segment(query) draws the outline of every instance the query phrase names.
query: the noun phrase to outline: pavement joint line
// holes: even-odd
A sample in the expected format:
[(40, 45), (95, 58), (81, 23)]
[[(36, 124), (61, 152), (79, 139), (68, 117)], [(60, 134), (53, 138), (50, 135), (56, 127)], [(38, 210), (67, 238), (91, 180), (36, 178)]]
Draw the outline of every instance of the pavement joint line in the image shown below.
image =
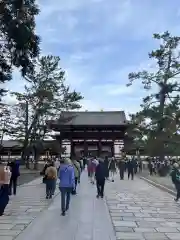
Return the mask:
[(156, 183), (156, 182), (149, 179), (141, 176), (140, 179), (141, 179), (154, 186), (158, 188), (167, 192), (172, 195), (176, 195), (176, 192), (171, 189), (164, 186), (158, 183)]

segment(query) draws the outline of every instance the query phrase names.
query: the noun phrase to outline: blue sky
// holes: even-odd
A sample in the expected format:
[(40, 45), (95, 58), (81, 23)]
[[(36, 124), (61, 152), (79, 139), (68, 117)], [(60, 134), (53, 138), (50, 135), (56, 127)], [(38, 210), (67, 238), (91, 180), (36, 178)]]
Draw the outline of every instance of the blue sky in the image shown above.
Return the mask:
[[(152, 38), (153, 32), (162, 32), (167, 30), (176, 35), (180, 35), (180, 5), (178, 0), (168, 1), (170, 0), (68, 0), (64, 1), (58, 0), (38, 0), (41, 8), (41, 13), (37, 18), (37, 31), (42, 39), (42, 54), (51, 54), (61, 56), (61, 67), (66, 70), (67, 82), (84, 96), (82, 103), (83, 109), (92, 110), (124, 110), (127, 112), (136, 112), (139, 108), (144, 92), (140, 84), (136, 84), (130, 88), (125, 87), (128, 80), (128, 73), (142, 69), (150, 68), (150, 64), (148, 60), (148, 52), (155, 48), (157, 44)], [(7, 86), (13, 91), (22, 89), (24, 84), (18, 73), (15, 71), (14, 80)]]

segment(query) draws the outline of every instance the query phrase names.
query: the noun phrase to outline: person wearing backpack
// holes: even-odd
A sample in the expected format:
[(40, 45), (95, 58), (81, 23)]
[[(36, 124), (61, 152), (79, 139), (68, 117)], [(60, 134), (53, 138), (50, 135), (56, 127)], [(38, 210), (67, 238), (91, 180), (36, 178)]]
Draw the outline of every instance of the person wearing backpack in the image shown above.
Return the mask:
[(51, 164), (50, 164), (49, 168), (48, 166), (45, 172), (46, 180), (45, 182), (46, 186), (46, 199), (51, 199), (54, 194), (56, 186), (57, 174), (57, 170), (53, 163)]
[(172, 181), (175, 186), (177, 193), (177, 195), (175, 199), (173, 199), (177, 202), (179, 200), (180, 196), (180, 176), (179, 165), (178, 163), (174, 163), (173, 166), (172, 170), (170, 176), (171, 174), (171, 177)]

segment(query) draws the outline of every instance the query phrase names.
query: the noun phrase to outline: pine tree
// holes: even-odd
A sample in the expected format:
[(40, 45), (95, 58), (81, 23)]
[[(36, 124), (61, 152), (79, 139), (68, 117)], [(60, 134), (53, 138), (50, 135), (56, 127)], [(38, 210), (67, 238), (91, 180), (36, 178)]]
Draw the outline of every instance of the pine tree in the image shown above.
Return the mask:
[[(0, 56), (0, 83), (4, 83), (12, 79), (12, 74), (13, 66), (20, 68), (23, 76), (25, 76), (28, 72), (32, 72), (34, 68), (33, 63), (33, 59), (37, 57), (39, 53), (39, 43), (40, 39), (35, 33), (35, 16), (39, 13), (39, 9), (35, 3), (35, 0), (2, 0), (0, 3), (0, 39), (1, 37), (0, 48), (1, 51)], [(0, 97), (4, 95), (6, 92), (3, 87), (0, 90)]]
[[(175, 119), (178, 120), (177, 111), (178, 105), (180, 101), (180, 97), (178, 93), (180, 92), (180, 85), (178, 81), (179, 76), (180, 72), (180, 53), (179, 51), (180, 37), (171, 36), (170, 32), (166, 32), (162, 34), (154, 34), (154, 39), (161, 41), (158, 49), (153, 51), (149, 54), (149, 58), (154, 60), (156, 64), (155, 69), (151, 72), (145, 70), (137, 73), (130, 73), (129, 78), (130, 82), (128, 86), (132, 85), (134, 80), (141, 80), (144, 87), (147, 91), (150, 90), (151, 94), (144, 98), (142, 106), (143, 111), (142, 112), (145, 118), (150, 122), (148, 128), (148, 137), (149, 141), (153, 146), (154, 150), (154, 154), (158, 155), (161, 160), (165, 159), (164, 158), (167, 139), (171, 139), (174, 133), (168, 130), (169, 119), (173, 117), (172, 113), (176, 115)], [(176, 128), (175, 132), (178, 130)]]
[(22, 139), (23, 143), (23, 159), (26, 155), (26, 149), (29, 153), (29, 146), (33, 147), (33, 151), (35, 151), (36, 159), (38, 158), (40, 153), (39, 149), (42, 149), (42, 142), (47, 136), (49, 134), (46, 122), (49, 120), (58, 118), (63, 110), (76, 109), (81, 108), (79, 102), (82, 98), (81, 94), (75, 91), (70, 91), (70, 87), (66, 85), (65, 78), (65, 73), (60, 67), (60, 58), (52, 56), (44, 56), (35, 62), (36, 66), (36, 71), (26, 75), (26, 79), (28, 83), (23, 94), (18, 93), (14, 93), (18, 101), (17, 107), (19, 108), (19, 111), (16, 110), (18, 114), (16, 118), (16, 122), (14, 130), (14, 137)]

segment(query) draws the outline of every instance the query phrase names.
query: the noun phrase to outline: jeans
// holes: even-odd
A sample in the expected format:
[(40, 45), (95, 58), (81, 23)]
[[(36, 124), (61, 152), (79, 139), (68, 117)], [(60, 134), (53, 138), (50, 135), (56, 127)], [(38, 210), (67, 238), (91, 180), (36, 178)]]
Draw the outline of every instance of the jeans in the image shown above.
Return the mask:
[(70, 199), (71, 194), (72, 190), (72, 188), (68, 187), (60, 187), (61, 195), (61, 208), (62, 212), (64, 212), (69, 209)]
[(52, 179), (47, 179), (46, 182), (46, 196), (50, 198), (51, 198), (54, 192), (54, 181), (56, 180)]
[(97, 178), (96, 182), (97, 188), (97, 195), (103, 197), (104, 195), (104, 191), (105, 179), (100, 179), (98, 180)]
[(16, 195), (17, 183), (17, 181), (18, 177), (12, 177), (10, 178), (9, 189), (9, 195), (12, 195), (12, 187), (13, 189), (13, 194)]
[(54, 195), (56, 188), (56, 182), (57, 182), (55, 178), (53, 188), (53, 193), (52, 194)]

